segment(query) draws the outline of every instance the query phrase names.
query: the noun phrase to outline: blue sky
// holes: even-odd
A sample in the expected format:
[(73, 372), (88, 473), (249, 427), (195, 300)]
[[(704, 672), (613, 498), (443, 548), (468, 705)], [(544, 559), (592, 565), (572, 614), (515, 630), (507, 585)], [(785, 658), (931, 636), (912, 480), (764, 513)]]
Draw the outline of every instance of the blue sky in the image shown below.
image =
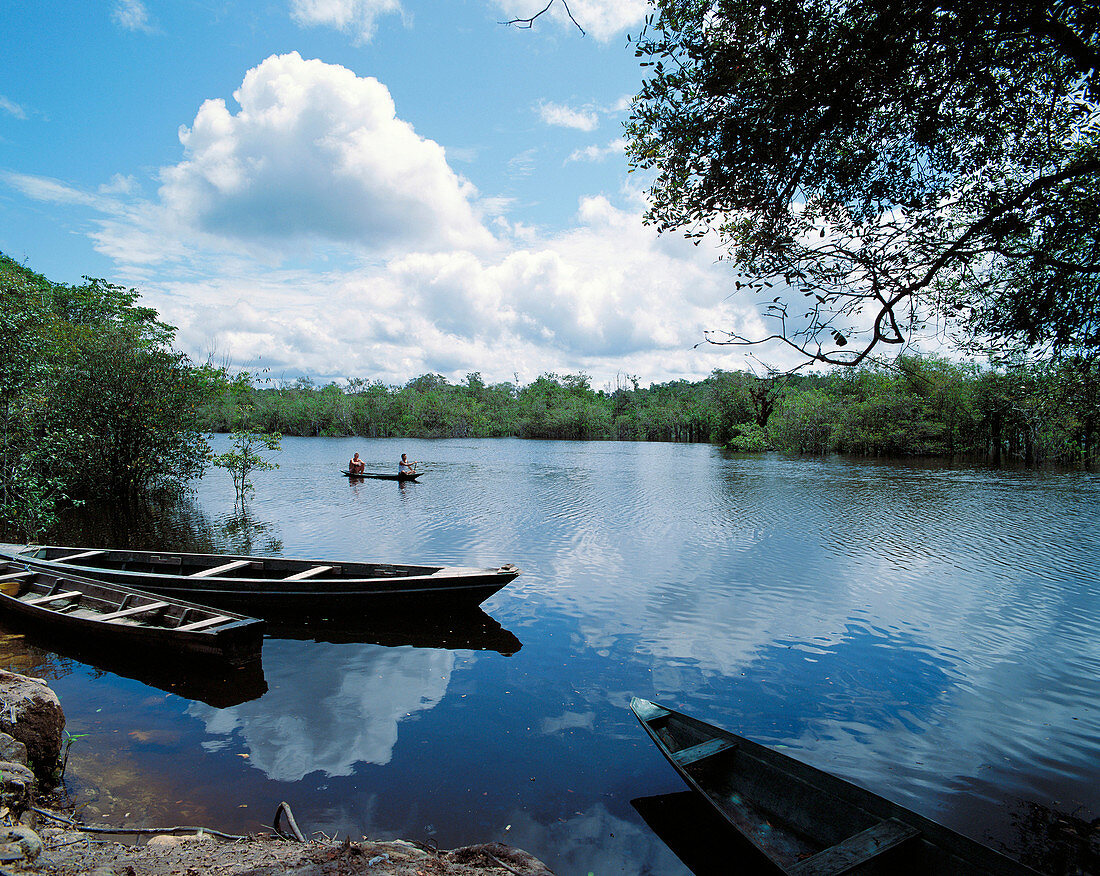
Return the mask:
[(193, 357), (291, 379), (304, 374), (323, 382), (358, 376), (397, 385), (428, 371), (458, 380), (477, 370), (489, 381), (582, 371), (601, 387), (633, 374), (645, 383), (704, 376), (713, 369), (742, 367), (741, 351), (710, 346), (693, 349), (707, 328), (759, 329), (747, 302), (731, 300), (732, 268), (714, 261), (717, 253), (643, 226), (645, 179), (627, 172), (622, 127), (643, 75), (625, 36), (640, 31), (645, 0), (575, 0), (569, 5), (585, 36), (563, 17), (560, 3), (526, 31), (499, 22), (536, 13), (546, 0), (267, 0), (249, 3), (226, 0), (111, 0), (101, 3), (7, 3), (0, 11), (6, 57), (0, 71), (0, 251), (57, 281), (76, 282), (85, 274), (135, 287), (178, 331), (177, 346)]

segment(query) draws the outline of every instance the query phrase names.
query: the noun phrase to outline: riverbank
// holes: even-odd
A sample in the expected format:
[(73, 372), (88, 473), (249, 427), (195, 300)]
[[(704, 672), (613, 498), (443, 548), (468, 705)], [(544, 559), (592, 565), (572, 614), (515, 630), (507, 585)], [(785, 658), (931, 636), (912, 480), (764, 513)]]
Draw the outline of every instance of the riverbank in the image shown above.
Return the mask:
[(0, 730), (0, 875), (49, 872), (53, 876), (115, 876), (140, 873), (144, 876), (168, 876), (217, 872), (223, 876), (273, 874), (300, 876), (379, 874), (386, 876), (475, 876), (508, 873), (524, 876), (554, 876), (547, 866), (529, 854), (498, 842), (444, 850), (400, 840), (375, 842), (364, 837), (356, 841), (304, 837), (286, 803), (281, 803), (271, 832), (244, 836), (226, 834), (208, 827), (118, 827), (82, 823), (87, 814), (64, 793), (57, 797), (67, 758), (62, 757), (65, 717), (58, 697), (43, 680), (5, 671), (0, 672), (0, 702), (4, 707)]
[(528, 853), (497, 843), (470, 846), (448, 851), (434, 850), (403, 841), (288, 841), (272, 835), (258, 835), (236, 840), (223, 839), (205, 832), (177, 836), (159, 835), (138, 846), (71, 828), (41, 826), (43, 852), (36, 862), (20, 871), (27, 873), (48, 871), (53, 876), (112, 876), (139, 873), (143, 876), (176, 876), (180, 874), (217, 873), (221, 876), (262, 876), (278, 874), (289, 876), (357, 876), (484, 876), (514, 874), (521, 876), (553, 876), (552, 871)]

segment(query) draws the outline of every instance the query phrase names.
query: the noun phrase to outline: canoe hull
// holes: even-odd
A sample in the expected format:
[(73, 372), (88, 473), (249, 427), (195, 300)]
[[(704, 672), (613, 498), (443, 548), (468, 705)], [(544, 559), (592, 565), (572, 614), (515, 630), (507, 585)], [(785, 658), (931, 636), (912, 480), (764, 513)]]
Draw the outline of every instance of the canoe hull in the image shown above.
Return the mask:
[(752, 741), (651, 702), (634, 697), (630, 707), (652, 740), (689, 786), (700, 794), (781, 873), (795, 876), (824, 876), (828, 874), (968, 874), (1037, 876), (1036, 871), (880, 796)]
[(354, 473), (344, 470), (343, 475), (351, 479), (374, 479), (404, 481), (414, 481), (421, 476), (420, 473), (412, 474), (370, 473), (366, 472), (362, 473)]
[(76, 645), (107, 646), (116, 651), (161, 658), (181, 654), (239, 664), (258, 659), (262, 648), (263, 622), (227, 611), (214, 611), (210, 607), (71, 574), (56, 574), (11, 561), (0, 563), (0, 574), (19, 586), (0, 589), (0, 612), (23, 628), (37, 634), (63, 638)]
[[(64, 557), (93, 552), (90, 548), (47, 547), (31, 549), (17, 558), (32, 568), (72, 573), (97, 580), (104, 580), (188, 601), (263, 617), (282, 618), (345, 618), (356, 613), (394, 609), (430, 611), (477, 606), (516, 578), (520, 570), (511, 565), (488, 569), (308, 560), (290, 558), (194, 554), (104, 549), (91, 556), (61, 563)], [(206, 574), (226, 566), (238, 566), (217, 574)]]

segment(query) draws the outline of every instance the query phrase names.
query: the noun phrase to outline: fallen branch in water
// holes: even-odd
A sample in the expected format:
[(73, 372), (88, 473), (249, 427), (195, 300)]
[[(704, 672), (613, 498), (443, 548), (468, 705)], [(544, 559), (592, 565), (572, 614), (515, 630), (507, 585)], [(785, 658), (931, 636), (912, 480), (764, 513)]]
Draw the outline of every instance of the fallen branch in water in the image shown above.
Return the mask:
[(181, 826), (158, 828), (121, 828), (95, 827), (81, 824), (64, 817), (36, 807), (31, 807), (34, 812), (59, 822), (74, 830), (90, 833), (113, 834), (192, 834), (203, 833), (229, 840), (243, 841), (249, 838), (245, 836), (228, 834), (205, 827), (187, 826)]

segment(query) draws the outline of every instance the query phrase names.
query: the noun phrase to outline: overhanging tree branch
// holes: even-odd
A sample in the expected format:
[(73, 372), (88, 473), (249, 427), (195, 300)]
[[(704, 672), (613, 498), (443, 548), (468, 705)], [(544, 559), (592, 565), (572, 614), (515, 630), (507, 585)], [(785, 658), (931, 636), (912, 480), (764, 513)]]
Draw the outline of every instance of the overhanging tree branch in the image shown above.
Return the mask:
[(569, 8), (567, 0), (549, 0), (546, 6), (541, 10), (528, 18), (513, 18), (500, 24), (515, 26), (522, 29), (529, 29), (533, 27), (535, 20), (539, 18), (553, 6), (555, 2), (560, 2), (564, 8), (568, 17), (577, 28), (583, 36), (585, 32), (573, 15)]
[[(1093, 264), (1100, 246), (1100, 109), (1089, 95), (1090, 76), (1095, 77), (1100, 10), (1052, 0), (842, 0), (650, 0), (656, 9), (635, 45), (652, 71), (632, 107), (629, 153), (634, 167), (657, 170), (647, 219), (662, 231), (677, 228), (695, 242), (714, 230), (745, 275), (786, 279), (789, 291), (772, 300), (763, 313), (781, 322), (776, 339), (815, 359), (836, 364), (858, 364), (879, 344), (901, 345), (933, 318), (941, 333), (952, 327), (1058, 346), (1088, 342), (1100, 300)], [(710, 343), (761, 344), (734, 332), (707, 332)], [(804, 313), (788, 308), (789, 297), (802, 293), (813, 305)], [(766, 281), (754, 280), (738, 287), (763, 290)]]

